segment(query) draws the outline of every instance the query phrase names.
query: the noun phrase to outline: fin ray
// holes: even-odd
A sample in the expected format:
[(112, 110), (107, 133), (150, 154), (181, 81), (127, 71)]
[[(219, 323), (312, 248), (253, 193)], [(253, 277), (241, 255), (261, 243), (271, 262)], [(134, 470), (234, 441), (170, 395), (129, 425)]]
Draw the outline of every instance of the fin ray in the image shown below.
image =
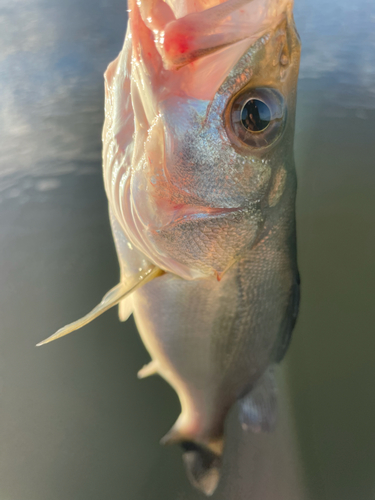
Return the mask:
[(153, 279), (165, 273), (162, 270), (156, 266), (152, 265), (146, 269), (139, 272), (129, 284), (120, 283), (106, 293), (101, 302), (87, 314), (81, 318), (61, 328), (55, 333), (36, 345), (40, 346), (62, 337), (83, 327), (114, 306), (137, 289)]

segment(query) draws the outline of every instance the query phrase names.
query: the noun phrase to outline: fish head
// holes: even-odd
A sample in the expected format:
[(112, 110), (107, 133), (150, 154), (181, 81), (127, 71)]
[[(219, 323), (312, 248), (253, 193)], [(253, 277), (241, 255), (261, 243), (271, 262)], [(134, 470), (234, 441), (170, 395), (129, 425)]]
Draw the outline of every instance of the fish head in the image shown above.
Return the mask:
[[(259, 38), (244, 38), (196, 56), (189, 56), (183, 65), (177, 56), (175, 65), (150, 44), (148, 48), (149, 60), (146, 70), (139, 69), (145, 59), (133, 63), (138, 69), (133, 72), (132, 93), (135, 127), (131, 172), (126, 181), (128, 188), (122, 194), (124, 200), (121, 218), (131, 241), (157, 265), (184, 278), (191, 279), (214, 276), (219, 279), (228, 268), (255, 244), (267, 223), (270, 213), (282, 202), (283, 194), (289, 183), (293, 183), (293, 133), (300, 46), (291, 11), (286, 8), (279, 17), (276, 25), (263, 31)], [(146, 41), (137, 53), (142, 54)]]

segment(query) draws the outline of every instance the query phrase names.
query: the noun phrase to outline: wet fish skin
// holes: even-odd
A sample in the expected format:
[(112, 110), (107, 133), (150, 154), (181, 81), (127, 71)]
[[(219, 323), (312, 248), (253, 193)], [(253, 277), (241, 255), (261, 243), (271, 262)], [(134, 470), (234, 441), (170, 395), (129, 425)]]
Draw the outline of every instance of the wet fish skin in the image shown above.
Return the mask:
[[(253, 388), (258, 390), (264, 376), (285, 354), (298, 312), (299, 280), (296, 258), (295, 209), (296, 180), (293, 155), (294, 120), (300, 49), (300, 43), (290, 9), (285, 19), (250, 47), (227, 76), (211, 101), (175, 95), (167, 96), (159, 105), (160, 114), (144, 138), (146, 151), (159, 158), (168, 174), (168, 182), (147, 183), (156, 174), (162, 175), (162, 170), (153, 169), (152, 161), (139, 160), (147, 176), (133, 186), (133, 196), (156, 201), (152, 206), (134, 202), (133, 207), (139, 218), (137, 230), (131, 230), (118, 194), (115, 203), (107, 183), (114, 231), (118, 250), (123, 280), (134, 273), (138, 265), (148, 259), (164, 268), (167, 273), (136, 291), (128, 300), (127, 310), (133, 310), (140, 335), (152, 359), (152, 372), (157, 372), (177, 391), (181, 404), (181, 415), (163, 441), (181, 443), (185, 451), (185, 462), (191, 482), (207, 494), (213, 494), (219, 479), (225, 417), (235, 402), (239, 401), (243, 421), (252, 421), (246, 410)], [(249, 148), (236, 137), (230, 124), (231, 105), (241, 93), (253, 95), (254, 89), (274, 88), (282, 97), (284, 110), (282, 135), (268, 147)], [(253, 429), (267, 429), (275, 417), (266, 413), (275, 406), (271, 403), (259, 408), (258, 421), (252, 422)], [(264, 398), (274, 398), (274, 394), (266, 388)], [(164, 150), (159, 152), (155, 144)]]

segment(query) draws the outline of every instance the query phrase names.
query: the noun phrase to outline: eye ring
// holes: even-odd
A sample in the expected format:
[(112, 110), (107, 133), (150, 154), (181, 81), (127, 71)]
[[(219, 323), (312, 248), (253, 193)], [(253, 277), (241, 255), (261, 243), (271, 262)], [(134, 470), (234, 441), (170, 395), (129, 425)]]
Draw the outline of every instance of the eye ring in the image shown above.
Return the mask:
[(226, 112), (228, 133), (233, 143), (256, 149), (268, 147), (275, 143), (280, 137), (285, 127), (287, 112), (285, 101), (281, 93), (272, 88), (265, 87), (259, 88), (245, 89), (235, 96), (230, 102)]

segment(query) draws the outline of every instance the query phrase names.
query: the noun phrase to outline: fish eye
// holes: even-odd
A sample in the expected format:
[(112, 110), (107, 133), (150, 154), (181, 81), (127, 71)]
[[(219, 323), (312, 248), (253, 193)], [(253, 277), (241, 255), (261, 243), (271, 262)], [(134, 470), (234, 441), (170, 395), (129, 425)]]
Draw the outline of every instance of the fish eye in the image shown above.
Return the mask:
[(241, 121), (246, 130), (254, 133), (258, 133), (264, 131), (269, 125), (271, 121), (271, 111), (267, 104), (260, 100), (252, 98), (247, 101), (244, 105), (242, 109), (241, 116)]
[(256, 88), (254, 89), (246, 89), (238, 94), (229, 105), (229, 118), (231, 131), (230, 136), (240, 139), (241, 142), (252, 148), (261, 148), (269, 146), (277, 140), (281, 135), (283, 131), (286, 118), (286, 109), (285, 102), (281, 94), (277, 90), (270, 88)]

